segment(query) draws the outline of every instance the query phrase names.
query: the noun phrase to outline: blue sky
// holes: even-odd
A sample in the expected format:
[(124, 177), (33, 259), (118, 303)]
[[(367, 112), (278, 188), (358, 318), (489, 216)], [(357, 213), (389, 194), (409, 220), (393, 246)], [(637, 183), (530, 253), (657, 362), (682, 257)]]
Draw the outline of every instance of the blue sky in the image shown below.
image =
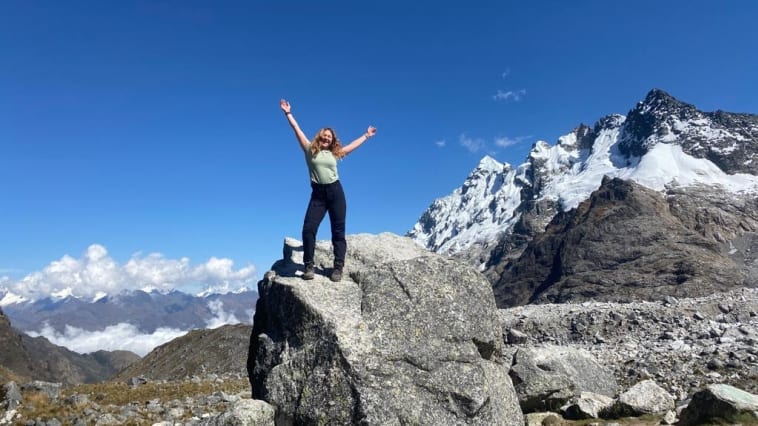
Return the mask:
[[(348, 233), (407, 232), (433, 200), (458, 187), (485, 154), (517, 166), (536, 140), (554, 141), (580, 123), (592, 124), (604, 114), (626, 113), (654, 87), (703, 109), (758, 113), (756, 1), (642, 1), (611, 4), (604, 1), (559, 2), (555, 1), (414, 2), (96, 1), (4, 1), (0, 4), (0, 283), (11, 284), (47, 268), (67, 254), (77, 261), (91, 254), (113, 260), (119, 268), (137, 258), (145, 268), (175, 264), (206, 265), (209, 259), (233, 260), (232, 272), (253, 264), (257, 279), (280, 257), (284, 236), (298, 237), (309, 194), (307, 170), (295, 139), (277, 104), (282, 96), (291, 102), (295, 117), (309, 136), (322, 126), (333, 126), (344, 143), (362, 134), (368, 125), (377, 126), (379, 134), (338, 165), (348, 201)], [(327, 218), (318, 239), (329, 239)]]

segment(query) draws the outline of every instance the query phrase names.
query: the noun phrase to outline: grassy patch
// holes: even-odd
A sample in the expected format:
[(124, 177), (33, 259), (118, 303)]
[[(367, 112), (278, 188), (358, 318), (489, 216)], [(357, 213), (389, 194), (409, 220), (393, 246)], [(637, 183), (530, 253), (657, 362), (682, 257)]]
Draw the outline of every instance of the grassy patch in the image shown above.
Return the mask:
[[(34, 419), (58, 419), (65, 423), (67, 419), (83, 418), (86, 410), (92, 410), (95, 406), (98, 413), (119, 414), (123, 406), (145, 407), (148, 401), (160, 401), (161, 406), (175, 400), (183, 401), (187, 397), (195, 399), (221, 392), (232, 395), (249, 392), (249, 381), (245, 378), (219, 381), (204, 381), (196, 382), (188, 381), (149, 382), (133, 388), (122, 382), (108, 382), (96, 384), (85, 384), (64, 388), (57, 400), (52, 401), (44, 394), (37, 392), (23, 392), (22, 404), (18, 409), (21, 418), (15, 418), (16, 422)], [(67, 402), (72, 395), (85, 395), (88, 401), (83, 404), (74, 404)], [(156, 420), (152, 418), (144, 421), (137, 420), (135, 424), (152, 424)], [(190, 411), (186, 409), (186, 418), (191, 417)], [(219, 406), (219, 411), (223, 410), (225, 406)], [(213, 406), (202, 408), (212, 410)]]

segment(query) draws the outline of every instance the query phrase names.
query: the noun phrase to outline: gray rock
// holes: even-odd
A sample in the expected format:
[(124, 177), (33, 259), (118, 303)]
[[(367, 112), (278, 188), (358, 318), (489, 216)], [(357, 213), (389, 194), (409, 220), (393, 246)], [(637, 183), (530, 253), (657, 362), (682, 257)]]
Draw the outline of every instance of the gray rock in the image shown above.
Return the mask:
[(649, 414), (662, 414), (675, 408), (675, 404), (674, 397), (652, 380), (646, 380), (639, 383), (620, 395), (617, 401), (608, 413), (603, 412), (603, 415), (610, 415), (611, 417), (638, 416)]
[(565, 418), (577, 420), (586, 419), (600, 418), (600, 413), (609, 409), (614, 404), (614, 399), (608, 396), (587, 392), (583, 392), (578, 396), (573, 397), (565, 406), (561, 407), (561, 412)]
[(0, 414), (0, 425), (13, 424), (14, 424), (13, 420), (20, 416), (15, 409), (11, 409), (6, 411), (1, 409)]
[(291, 240), (286, 240), (285, 257), (259, 283), (259, 299), (256, 309), (248, 366), (254, 398), (262, 399), (277, 407), (277, 423), (390, 424), (485, 424), (523, 425), (523, 418), (508, 373), (508, 363), (502, 358), (503, 340), (491, 287), (485, 278), (473, 268), (425, 251), (408, 238), (384, 234), (378, 236), (348, 236), (348, 258), (345, 263), (351, 278), (335, 284), (321, 276), (307, 283), (296, 276), (303, 267), (292, 262), (298, 246)]
[(675, 424), (677, 420), (676, 418), (676, 414), (675, 410), (669, 410), (663, 417), (661, 421), (662, 424), (670, 425)]
[(64, 400), (64, 404), (69, 405), (75, 407), (84, 407), (89, 403), (89, 399), (87, 395), (83, 394), (76, 393), (71, 395)]
[(725, 421), (730, 422), (758, 422), (758, 396), (728, 385), (718, 384), (708, 386), (704, 389), (695, 393), (686, 408), (681, 412), (679, 424), (684, 426), (701, 424), (705, 422)]
[(510, 375), (515, 386), (515, 390), (518, 396), (520, 408), (525, 413), (557, 409), (568, 401), (577, 392), (569, 379), (564, 375), (549, 372), (539, 369), (535, 365), (513, 364)]
[(117, 425), (122, 423), (117, 417), (109, 413), (107, 413), (97, 417), (95, 424), (96, 426)]
[(21, 389), (26, 392), (39, 392), (46, 395), (51, 401), (55, 401), (58, 399), (62, 385), (61, 383), (54, 383), (41, 381), (37, 380), (22, 385)]
[(542, 426), (553, 425), (558, 426), (563, 424), (563, 420), (559, 414), (551, 412), (537, 412), (533, 413), (529, 413), (525, 415), (525, 426)]
[(589, 352), (581, 349), (552, 345), (543, 345), (535, 347), (522, 348), (516, 352), (510, 374), (516, 389), (522, 411), (527, 412), (557, 409), (562, 406), (572, 397), (584, 392), (591, 392), (612, 397), (617, 393), (617, 384), (612, 372), (599, 364)]
[(131, 388), (135, 388), (141, 385), (148, 383), (148, 382), (147, 378), (143, 377), (130, 377), (126, 382)]
[(512, 328), (507, 331), (506, 338), (506, 343), (513, 344), (519, 344), (526, 343), (528, 339), (528, 335), (515, 328)]
[[(382, 233), (377, 235), (369, 234), (359, 234), (347, 236), (349, 250), (348, 251), (345, 266), (346, 275), (350, 276), (350, 271), (358, 271), (371, 268), (389, 261), (404, 260), (434, 255), (417, 244), (408, 244), (407, 240), (394, 234), (388, 233)], [(303, 268), (303, 260), (302, 241), (287, 237), (284, 242), (283, 258), (272, 266), (272, 272), (284, 276), (301, 276)], [(323, 279), (327, 277), (329, 271), (333, 264), (333, 254), (330, 242), (321, 240), (316, 243), (315, 257), (314, 261), (316, 265), (317, 279)]]
[(198, 425), (205, 426), (275, 426), (275, 408), (264, 401), (252, 399), (242, 399), (235, 402), (229, 410), (225, 412), (203, 420)]
[(11, 381), (2, 386), (3, 397), (0, 401), (0, 408), (8, 410), (13, 410), (17, 408), (21, 403), (23, 398), (19, 389), (15, 382)]

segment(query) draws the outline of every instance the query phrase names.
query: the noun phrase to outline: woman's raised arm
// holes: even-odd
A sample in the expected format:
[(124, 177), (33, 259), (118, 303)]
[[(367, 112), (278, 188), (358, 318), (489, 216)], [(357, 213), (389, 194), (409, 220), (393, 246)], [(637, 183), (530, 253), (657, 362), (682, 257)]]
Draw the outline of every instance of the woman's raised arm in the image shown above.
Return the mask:
[(291, 105), (284, 99), (280, 99), (280, 106), (286, 117), (297, 138), (300, 145), (303, 150), (307, 149), (310, 143), (308, 139), (300, 128), (297, 122), (291, 112)]
[(350, 153), (376, 134), (376, 128), (372, 126), (369, 126), (366, 132), (358, 138), (354, 140), (346, 146), (342, 148), (342, 152), (345, 156)]

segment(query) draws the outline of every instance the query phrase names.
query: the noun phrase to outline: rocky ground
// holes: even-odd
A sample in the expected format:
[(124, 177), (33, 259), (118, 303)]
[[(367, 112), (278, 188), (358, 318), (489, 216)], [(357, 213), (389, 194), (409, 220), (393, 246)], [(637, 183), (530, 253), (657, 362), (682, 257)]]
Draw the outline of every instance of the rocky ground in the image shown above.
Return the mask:
[(65, 425), (206, 425), (217, 424), (217, 419), (236, 405), (249, 399), (249, 386), (247, 378), (237, 374), (220, 376), (212, 374), (202, 377), (197, 376), (180, 380), (150, 380), (142, 378), (133, 378), (126, 382), (108, 382), (101, 384), (83, 385), (61, 388), (59, 383), (31, 382), (17, 386), (7, 383), (0, 389), (0, 393), (6, 393), (0, 400), (0, 425), (54, 426)]
[(754, 394), (758, 394), (758, 289), (743, 289), (697, 298), (678, 299), (667, 297), (658, 302), (616, 303), (585, 302), (578, 304), (558, 304), (532, 305), (500, 310), (499, 314), (504, 327), (504, 334), (512, 349), (544, 343), (570, 346), (587, 350), (593, 354), (601, 364), (613, 370), (620, 388), (624, 390), (645, 379), (653, 379), (683, 403), (696, 391), (709, 384), (728, 384)]
[[(613, 371), (621, 393), (644, 379), (652, 379), (675, 397), (679, 406), (685, 405), (694, 392), (710, 384), (721, 383), (730, 385), (758, 395), (758, 289), (745, 289), (698, 298), (675, 299), (668, 297), (656, 302), (616, 303), (585, 302), (576, 304), (534, 305), (499, 310), (507, 351), (512, 354), (519, 348), (548, 344), (572, 347), (589, 351), (604, 366)], [(223, 424), (217, 416), (250, 399), (246, 377), (236, 373), (228, 376), (214, 374), (209, 377), (167, 381), (130, 379), (115, 387), (46, 389), (37, 390), (36, 394), (55, 393), (55, 398), (35, 396), (35, 390), (19, 386), (24, 397), (21, 405), (0, 415), (0, 424), (54, 425), (63, 424)], [(612, 421), (595, 420), (595, 424), (658, 424), (658, 419), (625, 419)], [(115, 393), (123, 393), (123, 399), (116, 398)], [(583, 422), (566, 422), (566, 424), (587, 424)]]

